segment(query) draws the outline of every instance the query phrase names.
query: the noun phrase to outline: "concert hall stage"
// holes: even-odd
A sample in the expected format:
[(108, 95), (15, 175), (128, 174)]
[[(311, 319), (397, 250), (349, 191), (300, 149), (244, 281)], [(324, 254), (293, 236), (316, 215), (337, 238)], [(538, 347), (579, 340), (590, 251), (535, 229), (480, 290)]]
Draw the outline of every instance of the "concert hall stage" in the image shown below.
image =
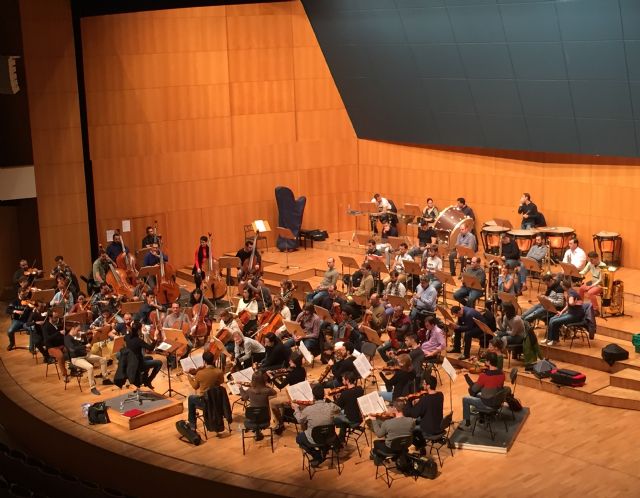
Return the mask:
[[(389, 492), (383, 481), (374, 479), (375, 469), (364, 448), (361, 458), (351, 442), (343, 452), (345, 467), (340, 476), (325, 463), (311, 481), (303, 469), (293, 425), (274, 441), (275, 452), (271, 453), (268, 435), (262, 442), (248, 441), (246, 457), (242, 455), (239, 425), (244, 418), (239, 404), (234, 410), (231, 436), (219, 438), (211, 434), (198, 448), (180, 440), (174, 422), (186, 418), (186, 412), (131, 431), (114, 424), (90, 426), (82, 415), (81, 405), (113, 397), (119, 390), (114, 386), (98, 386), (102, 396), (91, 396), (83, 379), (83, 393), (75, 383), (68, 384), (66, 392), (51, 366), (45, 379), (46, 366), (22, 349), (6, 352), (7, 338), (0, 338), (0, 386), (2, 399), (1, 422), (27, 450), (96, 482), (108, 475), (130, 475), (138, 471), (145, 479), (118, 479), (119, 488), (134, 496), (150, 496), (151, 482), (166, 496), (176, 493), (218, 492), (230, 496), (257, 496), (336, 497), (379, 496)], [(601, 346), (615, 341), (630, 349), (630, 335), (640, 324), (636, 291), (640, 296), (640, 271), (620, 270), (619, 275), (625, 282), (628, 313), (635, 316), (600, 320), (598, 332), (591, 348), (581, 344), (545, 349), (545, 354), (559, 363), (587, 373), (587, 384), (581, 388), (561, 388), (523, 373), (522, 363), (512, 360), (510, 368), (519, 367), (516, 395), (531, 413), (506, 456), (466, 450), (441, 451), (443, 466), (437, 481), (398, 479), (392, 487), (393, 496), (412, 497), (429, 492), (444, 496), (458, 496), (472, 489), (474, 494), (487, 497), (514, 492), (514, 486), (523, 497), (538, 494), (633, 496), (640, 487), (640, 454), (635, 446), (640, 434), (640, 361), (634, 352), (629, 359), (610, 368), (598, 357)], [(272, 250), (265, 253), (267, 283), (276, 286), (284, 276), (299, 277), (317, 286), (328, 257), (347, 253), (359, 260), (363, 250), (332, 239), (289, 254), (289, 265), (301, 268), (285, 270), (285, 254)], [(448, 376), (441, 370), (446, 413), (453, 408), (454, 429), (461, 418), (461, 400), (467, 391), (467, 384), (459, 377), (450, 390)], [(172, 380), (173, 388), (185, 394), (193, 392), (183, 375)], [(154, 382), (157, 393), (167, 390), (166, 376), (160, 374)], [(308, 371), (311, 381), (318, 376), (323, 366), (318, 362)], [(27, 345), (27, 335), (16, 335), (18, 347)], [(186, 272), (180, 270), (181, 284), (188, 285)], [(527, 304), (526, 292), (521, 304)], [(0, 326), (8, 327), (6, 318)], [(91, 461), (102, 465), (85, 465)]]

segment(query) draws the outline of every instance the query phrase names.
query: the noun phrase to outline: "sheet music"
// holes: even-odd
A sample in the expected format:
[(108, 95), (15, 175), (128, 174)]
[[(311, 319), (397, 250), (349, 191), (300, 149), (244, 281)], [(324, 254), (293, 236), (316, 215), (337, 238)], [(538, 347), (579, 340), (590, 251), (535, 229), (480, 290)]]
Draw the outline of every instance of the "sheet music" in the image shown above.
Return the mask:
[(374, 391), (366, 395), (357, 398), (357, 402), (360, 409), (362, 415), (365, 417), (370, 414), (376, 414), (386, 412), (387, 408), (383, 399), (378, 392)]
[(267, 232), (266, 227), (263, 220), (256, 220), (254, 223), (256, 230), (260, 232)]
[(246, 369), (231, 373), (232, 378), (236, 383), (241, 382), (251, 382), (254, 371), (252, 367), (245, 368)]
[(232, 394), (238, 396), (240, 395), (240, 389), (238, 385), (233, 383), (227, 383), (228, 387)]
[(313, 356), (305, 345), (301, 340), (298, 347), (300, 352), (303, 356), (306, 362), (311, 365), (313, 361)]
[(450, 378), (452, 382), (456, 382), (455, 381), (457, 377), (457, 373), (455, 369), (447, 358), (445, 357), (443, 361), (442, 366), (445, 371)]
[(293, 385), (286, 386), (287, 393), (292, 401), (313, 401), (313, 395), (311, 387), (308, 381), (303, 381)]
[(187, 372), (192, 369), (197, 369), (204, 366), (204, 362), (202, 354), (195, 354), (191, 356), (181, 359), (180, 363), (184, 372)]
[(365, 379), (371, 375), (372, 367), (365, 355), (360, 354), (354, 361), (353, 364), (357, 371), (360, 375), (362, 379)]
[(161, 351), (166, 351), (170, 349), (171, 349), (172, 345), (165, 342), (163, 342), (155, 348)]

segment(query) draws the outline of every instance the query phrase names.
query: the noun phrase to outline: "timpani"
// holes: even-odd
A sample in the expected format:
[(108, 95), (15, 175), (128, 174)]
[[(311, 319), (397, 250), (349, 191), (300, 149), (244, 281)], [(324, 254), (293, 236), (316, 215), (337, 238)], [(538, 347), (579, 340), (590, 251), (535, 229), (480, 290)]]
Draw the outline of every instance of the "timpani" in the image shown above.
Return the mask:
[(538, 230), (534, 229), (514, 229), (507, 232), (513, 237), (519, 249), (521, 255), (526, 256), (533, 244), (536, 236), (539, 232)]
[(501, 241), (502, 234), (509, 232), (509, 228), (495, 225), (485, 225), (481, 231), (481, 238), (485, 253), (497, 255), (500, 251)]
[(605, 264), (618, 267), (621, 266), (621, 256), (622, 238), (618, 232), (601, 231), (593, 235), (593, 242), (594, 248), (599, 254), (602, 260)]
[(550, 256), (555, 259), (559, 260), (563, 258), (564, 252), (569, 246), (569, 240), (575, 237), (575, 230), (570, 227), (539, 227), (538, 231), (544, 234), (550, 249)]

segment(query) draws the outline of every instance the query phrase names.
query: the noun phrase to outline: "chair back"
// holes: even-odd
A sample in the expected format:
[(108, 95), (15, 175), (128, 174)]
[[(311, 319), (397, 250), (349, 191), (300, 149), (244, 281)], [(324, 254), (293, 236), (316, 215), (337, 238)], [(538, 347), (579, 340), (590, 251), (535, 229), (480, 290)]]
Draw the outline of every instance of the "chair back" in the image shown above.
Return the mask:
[(260, 407), (254, 407), (248, 406), (245, 410), (245, 416), (246, 420), (258, 425), (261, 424), (270, 424), (270, 414), (268, 406)]
[(440, 428), (442, 433), (446, 432), (451, 425), (452, 424), (453, 412), (450, 412), (449, 414), (442, 419)]
[(518, 373), (518, 369), (519, 368), (515, 367), (511, 369), (510, 374), (510, 381), (512, 385), (516, 385), (515, 384), (517, 380)]
[(393, 439), (389, 448), (389, 450), (395, 454), (399, 454), (404, 452), (408, 450), (409, 446), (413, 443), (413, 438), (412, 434), (407, 436), (401, 436)]
[(324, 425), (320, 426), (313, 427), (311, 436), (313, 440), (317, 446), (329, 446), (334, 443), (337, 438), (334, 425)]
[(366, 358), (370, 360), (375, 354), (377, 350), (377, 346), (371, 342), (363, 341), (361, 345), (361, 353), (365, 355)]

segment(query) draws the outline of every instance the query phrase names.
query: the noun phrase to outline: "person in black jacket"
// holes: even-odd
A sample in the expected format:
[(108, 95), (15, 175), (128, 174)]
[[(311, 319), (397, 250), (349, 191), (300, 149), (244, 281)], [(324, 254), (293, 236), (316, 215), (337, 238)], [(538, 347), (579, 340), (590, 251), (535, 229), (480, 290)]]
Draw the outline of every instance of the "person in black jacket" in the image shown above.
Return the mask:
[(56, 359), (58, 366), (66, 382), (68, 381), (68, 375), (65, 362), (64, 337), (64, 330), (63, 330), (58, 311), (52, 310), (50, 315), (45, 321), (42, 328), (45, 346), (47, 349), (48, 354)]
[(143, 384), (148, 388), (153, 389), (152, 382), (162, 367), (162, 361), (153, 359), (152, 356), (144, 355), (143, 351), (154, 351), (156, 343), (148, 344), (140, 337), (140, 333), (142, 325), (138, 320), (132, 324), (130, 333), (125, 336), (125, 340), (126, 348), (130, 350), (136, 357), (142, 373)]
[(262, 362), (260, 363), (259, 368), (264, 371), (275, 369), (282, 368), (287, 364), (291, 354), (291, 350), (285, 345), (282, 342), (274, 333), (270, 332), (264, 336), (266, 355)]
[[(289, 371), (285, 377), (277, 377), (273, 378), (273, 383), (281, 392), (275, 397), (269, 399), (271, 411), (277, 424), (274, 432), (279, 436), (284, 430), (284, 425), (283, 421), (285, 408), (290, 405), (290, 400), (284, 388), (289, 385), (293, 385), (306, 380), (306, 371), (302, 365), (303, 357), (301, 353), (297, 351), (291, 354), (289, 361)], [(270, 376), (269, 371), (266, 375)]]
[(81, 342), (80, 335), (80, 327), (76, 326), (69, 331), (64, 338), (64, 345), (70, 360), (73, 365), (82, 369), (87, 372), (91, 393), (95, 395), (101, 395), (96, 387), (96, 383), (94, 375), (94, 367), (99, 364), (103, 380), (102, 385), (111, 385), (112, 381), (107, 378), (107, 362), (106, 358), (97, 355), (91, 354), (87, 351), (87, 346)]
[(346, 434), (346, 429), (350, 426), (359, 425), (362, 421), (362, 415), (357, 402), (357, 399), (365, 394), (362, 387), (356, 385), (358, 376), (352, 372), (346, 372), (343, 377), (343, 384), (347, 388), (336, 396), (335, 403), (341, 408), (342, 413), (334, 417), (334, 423), (339, 429), (339, 440), (344, 443)]
[(358, 378), (358, 373), (354, 366), (355, 355), (353, 357), (354, 345), (350, 342), (345, 342), (343, 343), (336, 343), (335, 352), (336, 361), (332, 366), (331, 371), (333, 376), (332, 379), (324, 382), (323, 387), (328, 389), (339, 387), (343, 385), (343, 376), (348, 372), (353, 372)]
[(386, 391), (381, 393), (381, 397), (386, 401), (394, 401), (399, 398), (411, 393), (415, 391), (415, 384), (416, 378), (411, 359), (408, 354), (402, 354), (397, 357), (398, 369), (391, 378), (387, 378), (381, 371), (380, 376), (385, 384)]
[(417, 399), (413, 400), (413, 404), (406, 405), (403, 414), (408, 417), (419, 419), (419, 426), (420, 430), (424, 436), (434, 435), (440, 433), (443, 414), (444, 396), (442, 392), (436, 391), (437, 379), (430, 375), (427, 381), (427, 394), (424, 395)]

